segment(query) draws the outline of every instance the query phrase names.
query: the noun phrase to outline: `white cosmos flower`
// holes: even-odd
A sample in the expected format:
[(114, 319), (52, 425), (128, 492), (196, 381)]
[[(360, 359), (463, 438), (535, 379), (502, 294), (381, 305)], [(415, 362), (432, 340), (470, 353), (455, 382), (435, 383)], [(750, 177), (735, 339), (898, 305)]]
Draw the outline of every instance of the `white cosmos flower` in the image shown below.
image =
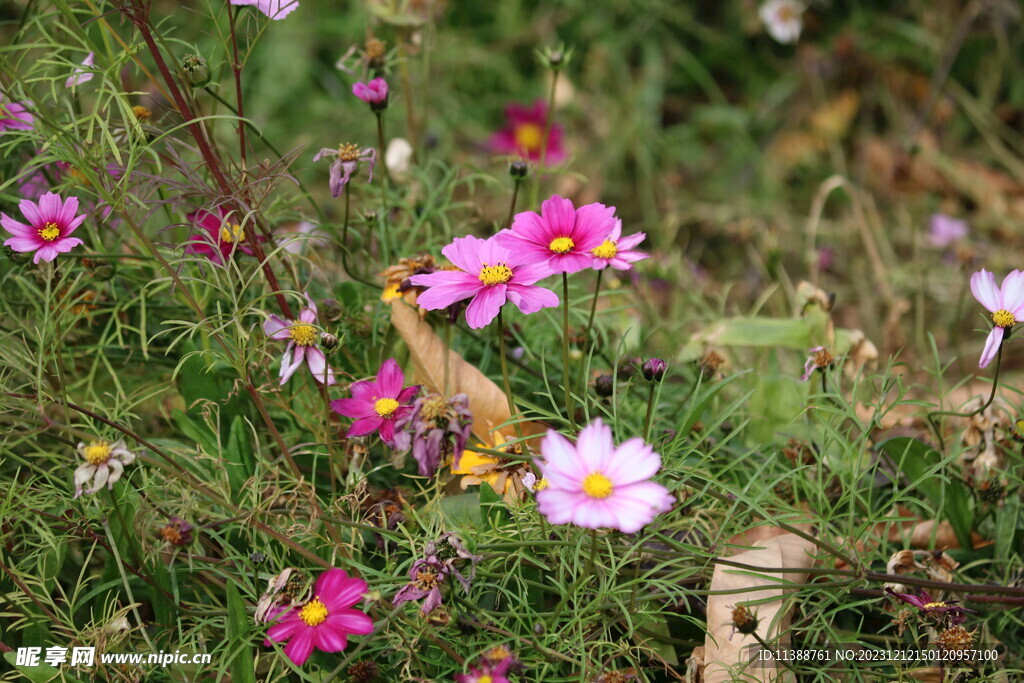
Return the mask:
[[(74, 475), (75, 499), (84, 494), (94, 494), (106, 484), (108, 489), (112, 489), (114, 484), (123, 474), (124, 466), (133, 462), (136, 456), (126, 449), (123, 439), (113, 443), (101, 439), (92, 441), (88, 445), (81, 441), (77, 447), (77, 452), (86, 461), (76, 469)], [(83, 491), (83, 486), (91, 480), (93, 485)]]
[(802, 29), (802, 15), (806, 8), (803, 4), (794, 0), (768, 0), (759, 8), (759, 15), (771, 37), (780, 43), (787, 44), (797, 42)]

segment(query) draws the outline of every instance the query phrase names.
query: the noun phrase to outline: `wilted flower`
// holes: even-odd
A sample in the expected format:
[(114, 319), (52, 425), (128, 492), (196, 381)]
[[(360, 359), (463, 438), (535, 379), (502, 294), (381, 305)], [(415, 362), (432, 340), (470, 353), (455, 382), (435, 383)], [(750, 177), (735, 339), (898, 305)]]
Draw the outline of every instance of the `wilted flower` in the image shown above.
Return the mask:
[(955, 624), (941, 631), (936, 637), (934, 643), (939, 650), (945, 652), (962, 652), (967, 653), (974, 650), (974, 635), (977, 631), (968, 631), (963, 625)]
[(378, 679), (379, 669), (378, 665), (372, 660), (363, 660), (353, 664), (348, 668), (346, 673), (354, 683), (370, 683)]
[(770, 36), (779, 43), (788, 44), (797, 41), (802, 29), (802, 15), (805, 10), (804, 5), (794, 0), (769, 0), (762, 4), (759, 10), (759, 15)]
[(938, 622), (954, 625), (966, 622), (966, 612), (975, 612), (975, 610), (968, 609), (957, 605), (953, 602), (935, 601), (926, 590), (922, 590), (919, 596), (897, 592), (886, 585), (885, 592), (892, 596), (917, 608), (922, 614), (931, 618)]
[(280, 385), (285, 384), (301, 365), (305, 362), (316, 381), (323, 384), (333, 385), (335, 381), (333, 370), (328, 366), (324, 352), (315, 346), (320, 336), (315, 324), (317, 319), (317, 306), (306, 292), (307, 307), (302, 308), (298, 320), (288, 323), (276, 315), (269, 315), (263, 326), (265, 334), (271, 339), (288, 341), (281, 363), (280, 376)]
[[(411, 601), (424, 600), (421, 610), (424, 615), (428, 614), (441, 605), (442, 597), (441, 588), (450, 576), (455, 578), (462, 586), (465, 591), (469, 591), (475, 565), (482, 558), (469, 553), (455, 534), (445, 533), (439, 540), (428, 543), (424, 551), (424, 557), (415, 561), (410, 570), (410, 581), (395, 596), (392, 603), (396, 606)], [(459, 571), (455, 563), (461, 560), (468, 560), (472, 563), (469, 579)]]
[(395, 447), (395, 430), (397, 422), (411, 413), (414, 409), (408, 404), (419, 391), (419, 386), (404, 387), (404, 374), (395, 359), (387, 359), (379, 369), (375, 381), (356, 381), (349, 386), (352, 398), (332, 400), (330, 406), (335, 412), (355, 420), (347, 432), (346, 437), (364, 436), (378, 430), (383, 441), (390, 447)]
[(379, 274), (385, 279), (384, 291), (381, 298), (385, 302), (400, 298), (404, 293), (415, 286), (408, 280), (414, 275), (434, 273), (437, 269), (434, 257), (428, 254), (422, 254), (411, 258), (401, 258), (398, 264), (389, 266)]
[(162, 539), (170, 545), (181, 547), (190, 544), (193, 539), (193, 525), (177, 517), (171, 517), (167, 524), (162, 527), (159, 532)]
[(94, 52), (90, 51), (80, 66), (76, 67), (72, 76), (67, 79), (65, 84), (66, 88), (71, 88), (89, 81), (93, 79), (94, 75), (91, 71), (85, 70), (94, 66)]
[(928, 240), (931, 245), (938, 248), (943, 248), (953, 245), (966, 237), (970, 228), (966, 221), (956, 219), (941, 213), (931, 215), (929, 226)]
[(629, 668), (616, 670), (603, 673), (593, 679), (593, 683), (623, 683), (637, 679), (637, 673), (635, 668)]
[[(237, 251), (252, 255), (253, 251), (249, 245), (254, 233), (242, 227), (230, 213), (219, 207), (216, 214), (203, 210), (187, 214), (187, 219), (194, 225), (204, 231), (192, 234), (186, 244), (186, 253), (196, 253), (205, 255), (214, 263), (222, 263)], [(263, 241), (263, 236), (257, 235), (257, 241)]]
[(810, 348), (809, 355), (805, 362), (804, 373), (801, 377), (801, 381), (808, 381), (815, 370), (824, 370), (830, 367), (834, 364), (834, 358), (829, 350), (823, 346)]
[(453, 453), (460, 453), (465, 449), (471, 430), (473, 418), (468, 408), (468, 397), (464, 394), (458, 394), (447, 400), (439, 394), (431, 394), (415, 399), (413, 410), (396, 423), (395, 448), (401, 451), (411, 450), (417, 462), (420, 476), (430, 476), (435, 472), (443, 458)]
[(615, 226), (609, 236), (600, 244), (590, 250), (593, 257), (593, 269), (602, 270), (607, 267), (623, 271), (631, 269), (633, 263), (648, 258), (648, 254), (632, 249), (646, 238), (646, 234), (642, 232), (635, 233), (626, 237), (621, 237), (622, 227), (622, 219), (615, 219)]
[(231, 5), (242, 6), (256, 6), (257, 9), (268, 17), (273, 20), (279, 20), (284, 18), (299, 6), (299, 0), (231, 0)]
[[(547, 118), (547, 104), (544, 99), (539, 99), (531, 106), (509, 104), (506, 108), (506, 126), (491, 137), (490, 142), (491, 149), (495, 154), (518, 155), (535, 162), (541, 160), (544, 130)], [(549, 134), (544, 162), (555, 164), (565, 159), (566, 155), (563, 146), (563, 128), (556, 124), (552, 124)]]
[(970, 282), (971, 290), (976, 299), (990, 312), (993, 326), (988, 336), (979, 363), (980, 368), (986, 367), (995, 356), (1003, 341), (1024, 311), (1024, 272), (1015, 269), (1005, 277), (1000, 288), (996, 287), (994, 274), (983, 269), (972, 275)]
[(369, 165), (368, 182), (372, 181), (374, 167), (376, 159), (376, 151), (373, 147), (360, 150), (355, 144), (346, 143), (341, 145), (337, 149), (329, 148), (322, 148), (314, 157), (312, 161), (316, 162), (325, 157), (334, 157), (334, 161), (330, 167), (330, 186), (332, 197), (338, 198), (352, 177), (358, 170), (360, 161), (367, 161)]
[(609, 527), (628, 533), (634, 533), (653, 520), (657, 515), (670, 509), (675, 499), (664, 486), (649, 480), (660, 468), (661, 458), (640, 438), (631, 439), (616, 447), (613, 441), (611, 429), (599, 418), (580, 432), (575, 446), (554, 430), (549, 430), (541, 445), (542, 458), (536, 463), (550, 485), (536, 494), (538, 509), (552, 524), (572, 523), (583, 528)]
[(572, 273), (591, 267), (594, 263), (593, 249), (600, 247), (605, 239), (614, 232), (616, 226), (615, 207), (594, 203), (576, 209), (570, 200), (556, 195), (542, 202), (540, 214), (530, 211), (520, 213), (515, 216), (510, 230), (501, 231), (495, 237), (499, 244), (518, 257), (521, 263), (540, 264), (546, 263), (554, 273)]
[[(132, 463), (136, 456), (127, 449), (123, 440), (119, 440), (113, 443), (101, 439), (92, 441), (87, 445), (83, 442), (78, 443), (77, 452), (86, 461), (76, 469), (74, 475), (75, 499), (84, 494), (94, 494), (106, 484), (111, 491), (115, 482), (122, 476), (124, 466)], [(92, 479), (92, 484), (90, 488), (83, 490), (83, 486)]]
[(267, 623), (271, 620), (271, 614), (279, 612), (283, 609), (299, 606), (309, 601), (311, 585), (309, 579), (293, 568), (286, 568), (280, 573), (269, 578), (267, 587), (257, 603), (254, 618), (257, 624)]
[(371, 106), (371, 111), (380, 112), (388, 107), (389, 88), (387, 83), (383, 77), (377, 77), (367, 83), (358, 82), (353, 85), (352, 90), (353, 94)]
[(466, 309), (466, 320), (470, 328), (479, 329), (489, 324), (507, 301), (511, 301), (523, 314), (531, 314), (544, 308), (558, 306), (558, 296), (534, 283), (552, 273), (546, 264), (537, 262), (516, 245), (506, 249), (496, 236), (486, 240), (470, 236), (455, 239), (441, 251), (460, 270), (456, 271), (445, 270), (410, 277), (411, 284), (429, 288), (418, 297), (417, 303), (426, 310), (444, 309), (457, 302), (472, 298)]
[(667, 369), (667, 364), (663, 359), (652, 357), (644, 362), (641, 367), (641, 371), (645, 379), (650, 382), (661, 382)]
[(366, 635), (373, 632), (373, 622), (369, 616), (353, 607), (362, 600), (368, 588), (366, 581), (349, 576), (345, 570), (331, 569), (321, 573), (313, 587), (313, 598), (300, 607), (280, 607), (268, 619), (275, 622), (268, 630), (264, 646), (271, 646), (273, 642), (288, 642), (283, 651), (297, 666), (304, 664), (315, 648), (325, 652), (340, 652), (346, 648), (348, 635)]
[[(528, 464), (521, 461), (504, 459), (484, 453), (480, 453), (470, 450), (466, 450), (452, 462), (451, 471), (453, 475), (463, 475), (460, 481), (460, 486), (464, 490), (469, 486), (487, 483), (497, 493), (504, 496), (505, 500), (511, 504), (520, 500), (525, 489), (523, 482), (525, 476), (530, 473)], [(519, 452), (519, 445), (507, 446), (505, 437), (499, 431), (491, 431), (493, 443), (486, 446), (490, 449), (508, 452), (509, 447)]]
[(26, 103), (18, 102), (8, 101), (3, 93), (0, 93), (0, 134), (7, 130), (32, 130), (35, 117), (27, 110)]
[(733, 630), (744, 635), (749, 635), (755, 632), (759, 623), (756, 614), (743, 605), (736, 605), (731, 612)]
[(79, 245), (83, 244), (83, 240), (70, 236), (85, 221), (86, 215), (76, 216), (79, 204), (78, 197), (70, 197), (64, 201), (57, 193), (48, 192), (40, 198), (38, 203), (23, 198), (18, 207), (29, 224), (24, 224), (9, 217), (4, 213), (0, 213), (0, 222), (5, 230), (14, 236), (7, 239), (3, 244), (18, 252), (35, 252), (32, 263), (37, 264), (40, 260), (53, 261), (59, 253), (64, 253)]

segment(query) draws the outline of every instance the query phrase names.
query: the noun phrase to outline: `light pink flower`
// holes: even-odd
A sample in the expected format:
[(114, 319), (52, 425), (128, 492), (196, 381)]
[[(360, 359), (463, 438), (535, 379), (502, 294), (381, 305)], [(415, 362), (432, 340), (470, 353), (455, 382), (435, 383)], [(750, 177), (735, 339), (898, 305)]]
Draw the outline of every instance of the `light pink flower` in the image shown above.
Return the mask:
[(322, 384), (326, 373), (328, 386), (336, 383), (333, 371), (327, 364), (324, 352), (315, 346), (320, 335), (315, 323), (317, 318), (317, 307), (308, 294), (305, 294), (308, 306), (301, 309), (298, 320), (288, 323), (276, 315), (270, 315), (263, 325), (264, 333), (271, 339), (288, 341), (281, 363), (280, 376), (280, 384), (284, 385), (304, 362), (307, 366), (315, 380)]
[(631, 269), (633, 263), (648, 258), (649, 254), (632, 249), (646, 238), (646, 234), (642, 232), (635, 233), (626, 237), (621, 237), (622, 223), (621, 219), (615, 219), (615, 226), (609, 236), (600, 244), (591, 250), (593, 258), (593, 269), (602, 270), (609, 266), (614, 269), (623, 271)]
[(357, 171), (361, 161), (367, 161), (369, 165), (368, 182), (372, 181), (374, 167), (376, 159), (376, 151), (373, 147), (360, 150), (355, 144), (344, 144), (337, 148), (322, 148), (314, 157), (312, 161), (316, 162), (325, 157), (334, 157), (334, 161), (330, 167), (330, 187), (333, 199), (340, 197), (343, 189)]
[(37, 264), (40, 260), (53, 261), (59, 253), (64, 253), (79, 245), (83, 244), (83, 240), (70, 236), (85, 219), (86, 215), (76, 216), (79, 204), (77, 197), (70, 197), (65, 201), (56, 193), (49, 192), (40, 197), (38, 204), (26, 198), (19, 203), (19, 208), (27, 221), (27, 225), (10, 218), (5, 213), (0, 213), (0, 222), (5, 230), (13, 235), (4, 242), (4, 246), (9, 246), (16, 252), (35, 252), (32, 262)]
[(404, 374), (395, 359), (387, 359), (380, 368), (375, 381), (360, 381), (352, 383), (350, 387), (352, 398), (332, 400), (330, 406), (336, 413), (355, 419), (347, 432), (346, 437), (363, 436), (378, 430), (383, 441), (390, 447), (395, 447), (395, 421), (412, 412), (413, 408), (409, 405), (420, 389), (419, 386), (404, 387)]
[(6, 130), (32, 130), (35, 117), (27, 110), (26, 103), (7, 101), (4, 94), (0, 92), (0, 135)]
[(366, 83), (358, 82), (353, 85), (352, 90), (353, 94), (368, 104), (373, 111), (381, 111), (387, 107), (389, 94), (389, 88), (387, 83), (383, 77), (377, 77)]
[(938, 248), (948, 247), (967, 237), (969, 230), (968, 222), (956, 219), (944, 214), (937, 213), (932, 215), (930, 219), (928, 240), (931, 245)]
[(572, 523), (583, 528), (612, 528), (628, 533), (634, 533), (653, 520), (657, 515), (670, 509), (675, 499), (664, 486), (649, 480), (660, 469), (661, 459), (643, 439), (633, 438), (616, 447), (613, 442), (611, 429), (598, 418), (582, 430), (575, 446), (554, 430), (549, 430), (541, 444), (542, 458), (536, 462), (549, 486), (536, 493), (538, 509), (552, 524)]
[(495, 236), (499, 243), (511, 252), (521, 254), (524, 263), (539, 263), (546, 262), (554, 273), (573, 273), (593, 266), (592, 250), (600, 246), (603, 242), (616, 228), (615, 209), (598, 203), (593, 203), (576, 209), (570, 200), (556, 195), (543, 202), (540, 214), (530, 211), (516, 214), (510, 230), (505, 230)]
[(231, 5), (242, 6), (256, 6), (257, 9), (268, 17), (273, 20), (279, 20), (284, 18), (299, 6), (299, 0), (231, 0)]
[[(189, 221), (203, 230), (190, 236), (186, 246), (186, 253), (197, 253), (205, 255), (212, 261), (219, 264), (232, 257), (236, 250), (252, 256), (253, 252), (249, 245), (255, 232), (253, 226), (243, 229), (234, 213), (230, 213), (219, 207), (216, 214), (203, 210), (186, 215)], [(261, 235), (256, 235), (256, 239), (261, 242), (266, 239)]]
[(94, 75), (91, 71), (85, 70), (94, 66), (94, 52), (89, 52), (81, 65), (75, 68), (73, 75), (68, 78), (65, 84), (66, 88), (71, 88), (89, 81), (93, 79)]
[[(539, 161), (542, 155), (543, 133), (547, 118), (547, 105), (544, 99), (539, 99), (531, 106), (509, 104), (506, 108), (506, 126), (490, 138), (490, 147), (495, 154), (518, 155), (535, 162)], [(565, 159), (566, 155), (563, 145), (563, 131), (561, 126), (552, 124), (549, 134), (545, 164), (555, 164)]]
[(759, 15), (769, 35), (779, 43), (786, 44), (796, 42), (799, 38), (802, 28), (802, 15), (806, 8), (803, 4), (794, 0), (769, 0), (762, 4), (759, 10)]
[(343, 569), (330, 569), (320, 574), (314, 586), (312, 599), (300, 607), (280, 607), (271, 618), (277, 622), (269, 627), (264, 645), (271, 646), (273, 642), (287, 642), (283, 652), (298, 666), (304, 665), (315, 648), (328, 653), (340, 652), (346, 648), (348, 635), (367, 635), (373, 632), (373, 620), (362, 611), (352, 608), (363, 599), (368, 589), (366, 582), (361, 579), (350, 577)]
[(1011, 328), (1024, 316), (1024, 272), (1015, 269), (1005, 277), (1000, 288), (996, 287), (994, 274), (983, 269), (972, 275), (970, 282), (971, 290), (976, 299), (990, 312), (993, 326), (989, 334), (979, 362), (979, 367), (984, 368), (991, 362)]
[[(74, 475), (75, 499), (84, 494), (92, 494), (99, 491), (105, 484), (110, 490), (123, 473), (124, 466), (133, 462), (136, 456), (127, 449), (122, 439), (112, 443), (102, 440), (91, 441), (88, 445), (83, 442), (78, 443), (77, 451), (85, 462), (76, 469)], [(84, 485), (92, 479), (92, 485), (89, 489), (83, 490)]]
[(497, 241), (497, 236), (485, 240), (472, 236), (453, 239), (452, 243), (442, 249), (442, 254), (457, 267), (458, 271), (443, 270), (428, 274), (414, 275), (410, 279), (411, 284), (429, 288), (418, 296), (417, 303), (426, 310), (443, 309), (461, 300), (472, 299), (466, 310), (466, 319), (470, 328), (479, 329), (490, 323), (508, 300), (526, 315), (544, 308), (557, 306), (559, 301), (555, 293), (534, 284), (552, 273), (546, 263), (531, 262), (524, 249), (507, 249)]

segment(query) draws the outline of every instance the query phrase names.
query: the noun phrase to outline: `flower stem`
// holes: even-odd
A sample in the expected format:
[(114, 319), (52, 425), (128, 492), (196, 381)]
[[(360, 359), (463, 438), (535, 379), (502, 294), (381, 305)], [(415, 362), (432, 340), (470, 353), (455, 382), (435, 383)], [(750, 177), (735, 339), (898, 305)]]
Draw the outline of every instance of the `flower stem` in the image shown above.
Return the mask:
[(378, 162), (380, 163), (382, 180), (381, 185), (382, 210), (381, 221), (381, 245), (382, 259), (385, 265), (390, 263), (390, 241), (388, 231), (388, 205), (387, 196), (389, 181), (389, 177), (386, 160), (385, 134), (383, 116), (383, 112), (376, 112), (378, 141)]
[(649, 387), (649, 392), (643, 434), (644, 441), (649, 443), (650, 437), (650, 433), (655, 403), (656, 382), (650, 382)]
[(963, 413), (956, 411), (933, 411), (927, 414), (927, 420), (937, 438), (940, 452), (945, 450), (944, 441), (939, 425), (934, 418), (940, 416), (949, 416), (969, 418), (981, 414), (990, 407), (994, 400), (998, 386), (1001, 367), (1001, 360), (1003, 348), (1005, 341), (1005, 336), (998, 347), (995, 362), (995, 368), (992, 380), (992, 388), (989, 396), (986, 402), (979, 408), (969, 413)]
[[(598, 270), (597, 273), (596, 283), (587, 325), (584, 336), (585, 343), (587, 346), (587, 353), (585, 358), (589, 358), (593, 352), (596, 345), (596, 340), (591, 341), (591, 337), (602, 280), (604, 270)], [(584, 381), (586, 363), (582, 363), (580, 367), (576, 385), (582, 396), (585, 391), (586, 385)]]
[[(445, 348), (444, 363), (444, 379), (443, 383), (444, 395), (446, 401), (450, 396), (450, 369), (451, 341), (453, 324), (449, 318), (445, 327), (444, 350)], [(511, 403), (511, 394), (508, 388), (506, 365), (504, 361), (503, 331), (500, 329), (501, 323), (499, 310), (499, 333), (501, 336), (500, 344), (502, 353), (502, 362), (503, 374), (506, 378), (506, 393)]]
[(516, 418), (516, 412), (508, 368), (503, 317), (500, 308), (497, 317), (498, 322), (497, 329), (500, 361), (502, 372), (504, 388), (510, 414), (510, 420), (513, 420), (517, 436), (520, 441), (523, 439), (522, 428), (519, 422)]
[(522, 181), (519, 177), (514, 180), (514, 187), (511, 199), (508, 216), (505, 222), (505, 229), (510, 229), (514, 216), (519, 191)]
[(565, 404), (570, 427), (575, 430), (576, 426), (574, 413), (572, 403), (571, 390), (569, 376), (569, 365), (570, 361), (569, 352), (569, 295), (568, 274), (563, 272), (562, 274), (563, 290), (562, 305), (563, 313), (563, 337), (562, 341), (563, 353), (563, 379), (565, 394)]

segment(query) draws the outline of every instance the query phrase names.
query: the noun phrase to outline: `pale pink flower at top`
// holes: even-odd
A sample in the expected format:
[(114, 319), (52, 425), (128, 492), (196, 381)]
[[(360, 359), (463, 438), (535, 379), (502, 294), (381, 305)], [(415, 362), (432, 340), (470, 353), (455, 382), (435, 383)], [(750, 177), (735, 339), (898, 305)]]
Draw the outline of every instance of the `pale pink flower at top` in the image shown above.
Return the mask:
[(273, 20), (279, 20), (284, 18), (299, 6), (299, 0), (231, 0), (231, 5), (242, 6), (256, 6), (257, 9), (268, 17)]
[(762, 4), (759, 10), (759, 15), (770, 36), (779, 43), (788, 44), (798, 41), (802, 28), (802, 15), (805, 10), (804, 5), (794, 0), (769, 0)]
[[(187, 219), (194, 225), (201, 228), (203, 232), (197, 232), (190, 236), (185, 249), (186, 253), (196, 253), (206, 255), (212, 262), (220, 264), (232, 257), (236, 250), (252, 256), (253, 251), (249, 244), (256, 231), (252, 227), (245, 229), (240, 224), (234, 213), (218, 208), (216, 214), (203, 210), (187, 214)], [(257, 241), (265, 241), (263, 235), (256, 235)]]
[(28, 110), (25, 103), (9, 101), (3, 93), (0, 93), (0, 135), (6, 130), (32, 130), (34, 122), (34, 117)]
[(980, 368), (986, 367), (995, 356), (1003, 341), (1019, 318), (1024, 317), (1024, 272), (1015, 269), (1005, 277), (1000, 288), (996, 287), (994, 274), (984, 269), (972, 275), (970, 282), (971, 290), (976, 299), (990, 312), (993, 326), (988, 336), (979, 363)]
[(367, 161), (369, 165), (368, 182), (372, 181), (374, 167), (376, 159), (376, 151), (373, 147), (360, 150), (355, 144), (345, 143), (336, 148), (322, 148), (314, 157), (312, 161), (316, 162), (325, 157), (335, 157), (329, 169), (331, 194), (334, 199), (340, 197), (343, 189), (358, 170), (361, 161)]
[[(87, 444), (80, 442), (77, 447), (78, 454), (86, 461), (76, 469), (74, 475), (75, 499), (84, 494), (92, 494), (98, 491), (106, 484), (109, 490), (123, 474), (124, 466), (133, 462), (136, 456), (126, 449), (123, 439), (113, 443), (100, 439)], [(83, 491), (83, 486), (92, 479), (92, 487)]]
[(629, 270), (635, 262), (648, 258), (649, 254), (632, 249), (646, 238), (646, 233), (640, 232), (625, 237), (621, 236), (623, 222), (619, 219), (615, 219), (615, 225), (610, 235), (600, 244), (591, 250), (593, 258), (593, 268), (600, 271), (609, 266), (617, 270)]
[[(538, 99), (532, 106), (509, 104), (506, 108), (506, 126), (490, 138), (490, 148), (495, 154), (516, 155), (538, 163), (542, 155), (544, 129), (547, 119), (547, 105), (544, 99)], [(563, 131), (561, 126), (552, 123), (547, 142), (547, 151), (544, 156), (545, 164), (556, 164), (565, 159), (566, 155), (563, 145)]]
[(442, 309), (465, 299), (472, 299), (466, 309), (466, 319), (470, 328), (479, 329), (489, 324), (507, 301), (511, 301), (523, 314), (531, 314), (543, 308), (557, 306), (559, 301), (555, 293), (534, 284), (552, 273), (545, 262), (535, 262), (524, 249), (506, 248), (499, 243), (496, 236), (485, 240), (472, 236), (458, 238), (442, 249), (442, 254), (457, 267), (458, 271), (445, 270), (411, 276), (410, 284), (429, 288), (418, 296), (417, 303), (426, 310)]
[(349, 635), (367, 635), (373, 632), (373, 620), (362, 611), (352, 608), (362, 600), (368, 589), (365, 581), (348, 575), (343, 569), (330, 569), (321, 574), (314, 585), (312, 598), (300, 607), (279, 607), (269, 619), (275, 623), (268, 628), (265, 646), (271, 646), (273, 642), (287, 642), (283, 653), (298, 666), (304, 665), (315, 648), (329, 653), (340, 652), (347, 647)]
[(592, 250), (599, 247), (616, 228), (615, 207), (594, 203), (576, 209), (570, 200), (556, 195), (542, 202), (540, 214), (530, 211), (516, 214), (510, 230), (502, 231), (495, 236), (499, 244), (515, 254), (522, 254), (523, 263), (546, 263), (554, 273), (573, 273), (593, 266)]
[(38, 264), (39, 260), (53, 261), (59, 253), (64, 253), (79, 245), (83, 244), (83, 240), (70, 236), (85, 221), (86, 215), (76, 216), (79, 204), (77, 197), (70, 197), (64, 201), (57, 193), (48, 192), (40, 198), (38, 203), (25, 199), (19, 203), (19, 207), (28, 224), (24, 224), (9, 217), (4, 213), (0, 213), (0, 222), (5, 230), (13, 235), (3, 243), (17, 252), (35, 252), (32, 262)]
[(89, 81), (93, 79), (94, 74), (86, 69), (94, 66), (94, 52), (89, 52), (80, 66), (76, 67), (73, 74), (67, 79), (65, 84), (66, 88), (71, 88)]
[(269, 315), (263, 326), (265, 334), (271, 339), (288, 341), (281, 363), (280, 376), (280, 384), (284, 385), (304, 362), (317, 382), (323, 384), (326, 374), (328, 386), (336, 383), (333, 371), (327, 364), (324, 352), (316, 346), (320, 334), (315, 324), (317, 317), (317, 307), (308, 294), (305, 294), (308, 306), (301, 309), (299, 319), (290, 323), (273, 314)]
[(643, 439), (633, 438), (616, 447), (613, 442), (611, 429), (599, 418), (582, 430), (575, 446), (554, 430), (549, 430), (541, 444), (541, 457), (536, 463), (548, 483), (547, 487), (536, 492), (538, 510), (553, 524), (571, 523), (584, 528), (611, 528), (633, 534), (652, 521), (657, 515), (670, 509), (675, 499), (664, 486), (649, 480), (660, 468), (661, 459)]
[(351, 398), (332, 400), (330, 406), (335, 412), (355, 420), (347, 432), (346, 437), (364, 436), (378, 430), (383, 441), (392, 448), (395, 443), (395, 424), (397, 420), (411, 413), (413, 409), (409, 404), (419, 391), (419, 386), (404, 387), (404, 374), (395, 359), (388, 359), (380, 367), (375, 381), (358, 381), (350, 385)]
[(353, 84), (352, 91), (354, 95), (365, 102), (370, 105), (371, 109), (376, 112), (386, 109), (388, 104), (389, 88), (387, 83), (383, 77), (377, 77), (366, 83), (358, 82)]

